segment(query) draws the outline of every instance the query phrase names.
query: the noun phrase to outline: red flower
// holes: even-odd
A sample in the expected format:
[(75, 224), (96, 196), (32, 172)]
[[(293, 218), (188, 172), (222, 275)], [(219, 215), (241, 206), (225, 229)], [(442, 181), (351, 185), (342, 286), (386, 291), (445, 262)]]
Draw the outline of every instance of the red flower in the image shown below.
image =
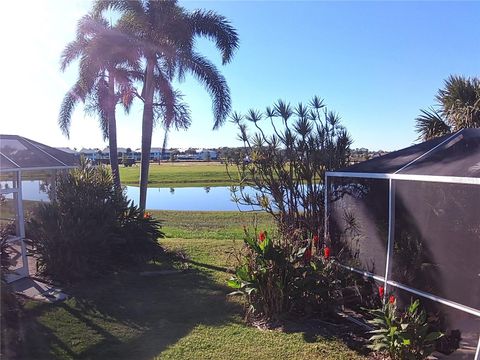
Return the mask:
[(382, 299), (384, 296), (384, 287), (382, 286), (381, 285), (378, 289), (379, 295)]
[(389, 297), (389, 302), (390, 304), (394, 304), (395, 302), (395, 298), (393, 295)]
[(307, 262), (311, 260), (312, 256), (312, 251), (310, 247), (309, 247), (305, 250), (304, 257), (305, 261), (307, 261)]
[(313, 243), (316, 248), (318, 245), (319, 239), (318, 235), (314, 235), (313, 238)]
[(150, 219), (151, 218), (151, 214), (147, 212), (145, 212), (143, 217), (145, 218), (143, 219)]
[(330, 253), (331, 251), (329, 247), (325, 247), (324, 250), (324, 258), (327, 259), (330, 257)]
[(259, 242), (263, 242), (266, 238), (266, 232), (262, 231), (259, 234), (258, 238)]

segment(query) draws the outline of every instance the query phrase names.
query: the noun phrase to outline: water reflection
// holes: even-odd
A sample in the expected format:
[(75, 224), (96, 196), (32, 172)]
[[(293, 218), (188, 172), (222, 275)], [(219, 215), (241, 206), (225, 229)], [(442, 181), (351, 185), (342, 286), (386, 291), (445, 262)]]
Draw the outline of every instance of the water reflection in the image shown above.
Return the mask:
[[(148, 188), (147, 193), (147, 201), (146, 208), (153, 210), (204, 211), (234, 211), (239, 209), (236, 203), (232, 201), (229, 187), (208, 187), (161, 188)], [(127, 186), (126, 189), (128, 197), (137, 203), (139, 198), (139, 187), (131, 186)], [(251, 210), (251, 207), (244, 206), (240, 206), (240, 210)], [(253, 194), (253, 189), (245, 189), (246, 192)]]
[[(151, 210), (206, 211), (234, 211), (239, 209), (236, 203), (231, 200), (230, 187), (208, 187), (164, 188), (148, 188), (147, 195), (147, 208)], [(52, 184), (47, 181), (38, 180), (32, 181), (27, 180), (22, 181), (23, 199), (37, 201), (49, 201), (48, 193), (51, 188)], [(126, 186), (126, 191), (128, 198), (138, 204), (139, 194), (139, 188), (134, 186)], [(240, 206), (241, 210), (252, 210), (252, 207)], [(244, 190), (248, 193), (253, 194), (253, 190), (248, 188)], [(4, 188), (8, 182), (0, 182), (0, 186)]]

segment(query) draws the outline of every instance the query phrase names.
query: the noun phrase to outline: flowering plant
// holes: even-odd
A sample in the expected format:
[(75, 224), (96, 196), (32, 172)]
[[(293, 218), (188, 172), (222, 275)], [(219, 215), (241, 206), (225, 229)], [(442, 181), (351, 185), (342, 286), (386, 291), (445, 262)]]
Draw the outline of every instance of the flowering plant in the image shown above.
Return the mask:
[[(401, 313), (398, 311), (396, 299), (392, 294), (381, 309), (373, 310), (370, 311), (374, 318), (368, 322), (378, 329), (371, 331), (372, 336), (369, 340), (373, 343), (368, 347), (375, 351), (387, 352), (392, 360), (420, 360), (425, 359), (433, 352), (435, 343), (443, 334), (439, 332), (430, 332), (431, 325), (427, 318), (426, 312), (419, 309), (420, 303), (418, 299), (411, 303), (405, 311)], [(383, 287), (379, 287), (379, 293), (383, 298), (384, 291)]]
[(330, 248), (323, 248), (323, 256), (314, 253), (314, 245), (319, 242), (313, 237), (301, 243), (295, 243), (275, 234), (273, 237), (264, 230), (255, 235), (251, 235), (245, 229), (245, 245), (244, 254), (240, 259), (234, 276), (228, 281), (228, 285), (236, 290), (232, 294), (239, 294), (245, 296), (250, 306), (247, 316), (251, 314), (269, 319), (275, 318), (282, 313), (289, 311), (308, 313), (315, 312), (328, 312), (336, 302), (340, 295), (339, 287), (340, 283), (337, 276), (338, 271), (330, 259)]

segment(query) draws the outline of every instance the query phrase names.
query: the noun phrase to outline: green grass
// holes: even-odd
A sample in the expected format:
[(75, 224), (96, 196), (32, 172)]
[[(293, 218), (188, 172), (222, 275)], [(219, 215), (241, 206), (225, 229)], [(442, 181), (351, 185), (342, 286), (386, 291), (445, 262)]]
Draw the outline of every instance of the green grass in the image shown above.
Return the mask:
[[(150, 164), (148, 186), (166, 187), (219, 186), (230, 186), (232, 183), (228, 176), (224, 165), (216, 162), (208, 163), (197, 163), (181, 162), (175, 163)], [(120, 166), (120, 173), (122, 184), (127, 185), (139, 185), (140, 166), (126, 167)]]
[(169, 211), (151, 211), (156, 217), (162, 220), (163, 228), (167, 237), (172, 238), (195, 239), (207, 239), (211, 240), (224, 239), (243, 239), (243, 225), (251, 229), (256, 223), (259, 230), (269, 229), (273, 227), (273, 222), (268, 214), (261, 212), (255, 213), (230, 211), (232, 212), (213, 212), (205, 211), (201, 212)]
[[(168, 237), (161, 241), (166, 248), (186, 252), (191, 260), (191, 267), (181, 274), (145, 277), (139, 275), (139, 269), (114, 274), (66, 289), (72, 298), (57, 305), (27, 302), (24, 326), (26, 333), (25, 343), (19, 358), (30, 359), (270, 359), (274, 358), (311, 359), (364, 359), (338, 340), (324, 338), (319, 335), (300, 332), (263, 331), (245, 325), (243, 321), (243, 305), (239, 299), (226, 296), (231, 291), (225, 285), (225, 280), (231, 275), (223, 269), (233, 266), (232, 249), (241, 246), (241, 241), (234, 241), (242, 231), (243, 222), (250, 220), (247, 215), (231, 213), (154, 212), (160, 217), (168, 221), (165, 230)], [(149, 270), (169, 268), (173, 265), (166, 261), (161, 263), (145, 265)], [(270, 223), (264, 215), (259, 221), (266, 226)]]

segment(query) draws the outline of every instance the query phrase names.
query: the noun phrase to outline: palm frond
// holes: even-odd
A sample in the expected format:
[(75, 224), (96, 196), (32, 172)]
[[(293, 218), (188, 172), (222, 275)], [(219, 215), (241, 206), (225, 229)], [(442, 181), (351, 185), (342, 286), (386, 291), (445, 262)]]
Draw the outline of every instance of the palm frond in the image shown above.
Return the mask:
[(84, 101), (85, 97), (82, 91), (81, 86), (77, 83), (68, 91), (63, 100), (59, 112), (58, 123), (61, 130), (64, 135), (69, 139), (69, 131), (73, 112), (78, 102)]
[(159, 94), (160, 98), (159, 104), (161, 104), (163, 116), (163, 119), (162, 119), (164, 126), (168, 128), (173, 121), (174, 120), (175, 94), (170, 81), (167, 79), (161, 71), (160, 71), (155, 74), (154, 79), (154, 86), (157, 94)]
[(415, 119), (416, 123), (416, 131), (420, 134), (418, 138), (425, 141), (433, 138), (445, 135), (451, 132), (451, 128), (446, 122), (441, 113), (434, 108), (431, 108), (428, 110), (421, 109), (421, 114)]
[(231, 101), (229, 89), (225, 79), (211, 62), (202, 56), (196, 53), (192, 53), (188, 54), (181, 54), (181, 61), (185, 66), (206, 88), (212, 98), (213, 105), (214, 121), (213, 129), (216, 129), (224, 123), (231, 109)]
[(230, 62), (235, 52), (239, 45), (239, 38), (236, 30), (232, 27), (230, 22), (224, 16), (220, 15), (213, 11), (197, 10), (190, 14), (189, 19), (194, 35), (197, 35), (205, 37), (215, 41), (216, 46), (222, 54), (222, 60), (223, 64)]
[[(168, 131), (173, 128), (177, 130), (184, 129), (184, 130), (188, 129), (191, 124), (191, 113), (188, 104), (183, 101), (183, 95), (177, 91), (173, 91), (173, 116), (170, 122), (163, 122), (163, 126), (166, 131)], [(160, 93), (160, 104), (155, 107), (155, 111), (157, 115), (157, 118), (166, 118), (166, 112), (167, 108), (163, 99)]]
[(132, 13), (137, 16), (145, 16), (146, 9), (145, 8), (142, 1), (120, 0), (96, 0), (93, 5), (93, 14), (97, 15), (107, 10), (111, 10), (118, 11), (122, 13)]
[(73, 61), (82, 56), (83, 51), (85, 46), (85, 42), (81, 39), (78, 39), (69, 43), (68, 43), (62, 52), (60, 62), (60, 67), (62, 72), (65, 71), (66, 67)]

